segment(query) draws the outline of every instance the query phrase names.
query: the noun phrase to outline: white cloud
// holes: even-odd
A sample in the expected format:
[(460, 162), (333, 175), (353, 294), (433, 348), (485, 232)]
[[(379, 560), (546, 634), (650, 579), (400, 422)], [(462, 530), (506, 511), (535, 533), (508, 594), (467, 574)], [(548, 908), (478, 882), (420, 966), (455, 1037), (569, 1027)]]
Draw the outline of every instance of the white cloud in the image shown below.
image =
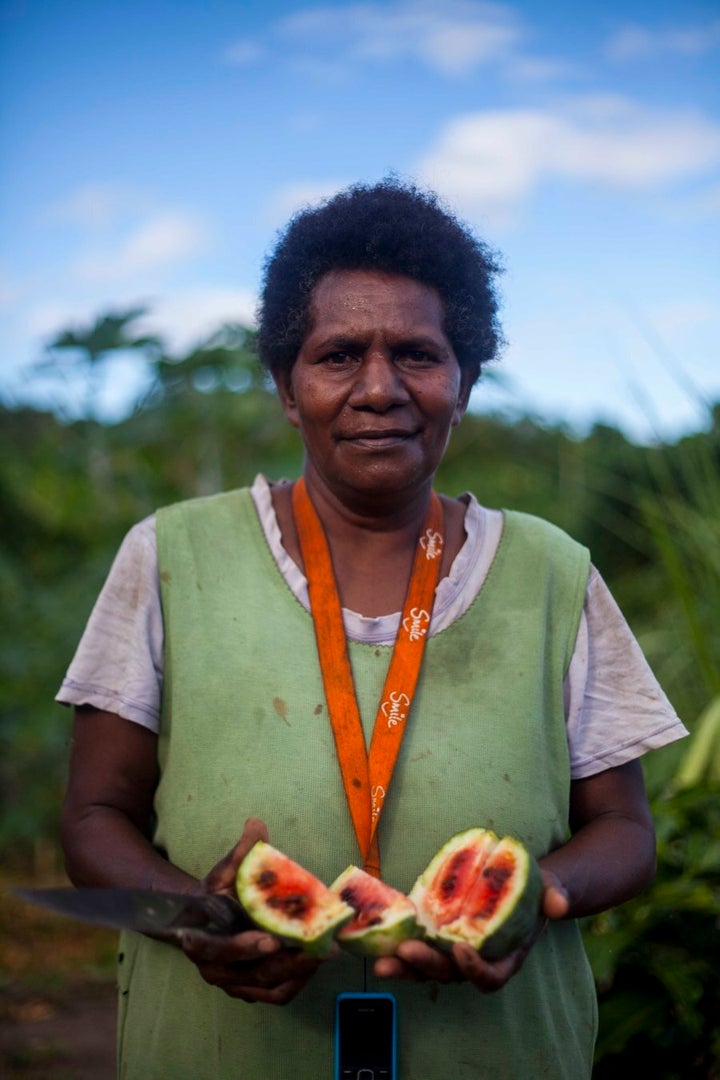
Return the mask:
[(649, 312), (649, 322), (660, 335), (669, 337), (674, 336), (707, 324), (713, 324), (720, 327), (720, 305), (711, 303), (708, 299), (675, 300), (657, 308), (651, 308)]
[(137, 214), (139, 205), (144, 201), (137, 191), (132, 191), (125, 187), (108, 183), (90, 182), (80, 186), (52, 205), (49, 209), (48, 216), (53, 221), (93, 228), (101, 228), (113, 225), (131, 214)]
[(518, 55), (510, 60), (507, 71), (508, 74), (518, 80), (523, 80), (536, 83), (557, 81), (563, 79), (571, 79), (584, 78), (587, 74), (587, 69), (579, 63), (566, 60), (538, 57), (528, 57)]
[(396, 0), (388, 3), (362, 3), (309, 7), (278, 21), (275, 28), (280, 36), (307, 51), (332, 48), (334, 61), (338, 59), (338, 53), (361, 62), (390, 62), (416, 59), (446, 75), (462, 74), (482, 64), (499, 60), (513, 51), (521, 41), (523, 32), (515, 11), (509, 6), (472, 0)]
[(226, 49), (224, 53), (224, 58), (227, 63), (231, 65), (240, 67), (252, 65), (263, 59), (266, 54), (266, 50), (263, 45), (252, 39), (244, 38), (231, 43)]
[(171, 352), (180, 352), (191, 347), (207, 337), (225, 323), (239, 323), (250, 326), (254, 325), (257, 296), (251, 289), (206, 286), (177, 290), (159, 297), (149, 304), (149, 314), (137, 324), (139, 329), (146, 332), (159, 334), (168, 345)]
[(93, 312), (88, 309), (88, 304), (79, 301), (73, 302), (61, 299), (50, 299), (29, 307), (24, 318), (24, 327), (30, 337), (38, 339), (49, 339), (57, 335), (60, 330), (70, 327), (79, 327), (89, 325), (95, 317)]
[(594, 183), (607, 187), (641, 190), (701, 172), (720, 161), (720, 127), (697, 113), (646, 109), (618, 96), (571, 100), (553, 109), (504, 109), (471, 114), (451, 121), (419, 165), (422, 178), (467, 210), (489, 214), (500, 223), (507, 223), (520, 205), (542, 181), (554, 177)]
[(267, 206), (267, 215), (269, 220), (278, 225), (284, 225), (295, 212), (306, 207), (316, 205), (324, 199), (332, 196), (347, 185), (347, 181), (328, 181), (320, 183), (298, 183), (282, 187), (275, 191), (271, 197)]
[(625, 26), (610, 38), (606, 46), (606, 54), (611, 60), (626, 61), (675, 55), (684, 56), (698, 56), (720, 46), (720, 19), (716, 19), (703, 26), (690, 26), (661, 29), (643, 27), (636, 25)]
[(447, 77), (461, 77), (483, 66), (501, 67), (504, 74), (514, 80), (537, 82), (584, 74), (584, 70), (570, 61), (524, 54), (523, 49), (528, 36), (525, 24), (515, 5), (481, 0), (360, 0), (354, 3), (321, 3), (275, 19), (268, 26), (262, 41), (242, 37), (228, 46), (223, 57), (228, 64), (245, 67), (279, 53), (282, 64), (291, 64), (298, 73), (331, 82), (347, 79), (360, 65), (394, 65), (402, 77), (417, 77), (419, 65)]
[(206, 225), (193, 215), (182, 212), (167, 212), (136, 226), (114, 249), (92, 252), (79, 260), (75, 267), (77, 274), (85, 280), (98, 281), (120, 280), (182, 262), (198, 254), (206, 248), (208, 238)]
[(38, 352), (42, 344), (68, 327), (88, 327), (100, 316), (112, 311), (119, 312), (145, 307), (148, 313), (132, 325), (137, 332), (159, 334), (173, 352), (188, 348), (215, 331), (225, 323), (239, 323), (250, 326), (254, 325), (257, 296), (253, 289), (201, 286), (166, 291), (155, 296), (139, 295), (137, 291), (126, 286), (114, 294), (113, 302), (82, 300), (57, 296), (30, 307), (24, 312), (23, 325), (25, 334), (36, 339)]

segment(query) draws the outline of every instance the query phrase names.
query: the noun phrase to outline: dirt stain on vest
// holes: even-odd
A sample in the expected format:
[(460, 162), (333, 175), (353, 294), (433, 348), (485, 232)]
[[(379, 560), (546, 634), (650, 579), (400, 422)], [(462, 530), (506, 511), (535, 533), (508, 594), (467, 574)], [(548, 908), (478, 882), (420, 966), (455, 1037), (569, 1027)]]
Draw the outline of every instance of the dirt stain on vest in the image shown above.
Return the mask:
[(274, 711), (288, 726), (291, 726), (287, 718), (287, 704), (281, 697), (274, 697), (272, 702)]
[(410, 759), (411, 763), (414, 763), (425, 759), (432, 756), (432, 751), (428, 749), (426, 751), (419, 753)]

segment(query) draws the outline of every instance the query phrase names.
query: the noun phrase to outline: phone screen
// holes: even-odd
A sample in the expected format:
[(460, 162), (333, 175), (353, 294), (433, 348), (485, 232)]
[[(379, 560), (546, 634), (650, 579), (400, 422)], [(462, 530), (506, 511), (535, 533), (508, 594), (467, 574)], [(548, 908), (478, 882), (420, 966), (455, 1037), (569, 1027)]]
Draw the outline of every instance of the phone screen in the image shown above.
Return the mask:
[(390, 993), (362, 994), (339, 994), (336, 1004), (335, 1051), (336, 1071), (336, 1080), (396, 1080), (395, 1058), (396, 1054), (396, 1001)]

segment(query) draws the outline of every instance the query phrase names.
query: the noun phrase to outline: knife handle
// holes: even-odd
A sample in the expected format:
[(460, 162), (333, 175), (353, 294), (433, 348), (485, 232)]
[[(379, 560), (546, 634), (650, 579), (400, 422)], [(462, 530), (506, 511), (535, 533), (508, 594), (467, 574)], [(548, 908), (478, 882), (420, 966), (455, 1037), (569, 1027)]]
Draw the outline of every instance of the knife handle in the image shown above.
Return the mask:
[(204, 906), (211, 924), (208, 930), (226, 934), (235, 933), (250, 929), (255, 925), (238, 902), (229, 897), (219, 894), (208, 894), (204, 899)]

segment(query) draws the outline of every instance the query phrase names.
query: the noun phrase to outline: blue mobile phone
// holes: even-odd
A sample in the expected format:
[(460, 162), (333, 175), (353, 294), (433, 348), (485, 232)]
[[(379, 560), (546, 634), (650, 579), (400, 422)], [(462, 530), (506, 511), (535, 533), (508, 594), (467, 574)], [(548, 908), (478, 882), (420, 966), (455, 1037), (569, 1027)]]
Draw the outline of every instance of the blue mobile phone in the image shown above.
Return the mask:
[(397, 1063), (397, 1004), (394, 995), (388, 992), (366, 993), (340, 993), (336, 999), (334, 1040), (335, 1080), (398, 1080)]

